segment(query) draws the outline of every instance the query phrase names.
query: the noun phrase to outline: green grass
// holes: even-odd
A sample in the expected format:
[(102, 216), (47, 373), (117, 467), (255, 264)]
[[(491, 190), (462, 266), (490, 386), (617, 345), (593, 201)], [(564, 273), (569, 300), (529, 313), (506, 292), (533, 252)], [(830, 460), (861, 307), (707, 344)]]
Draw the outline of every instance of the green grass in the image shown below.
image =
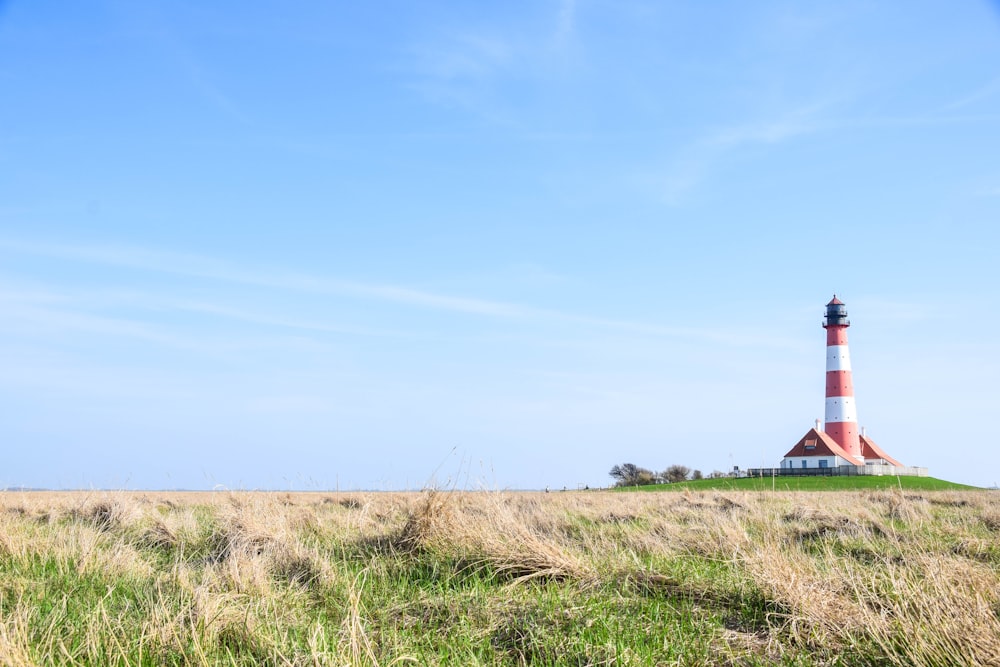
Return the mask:
[(783, 476), (785, 477), (743, 478), (726, 478), (694, 480), (684, 482), (633, 487), (624, 487), (620, 490), (653, 492), (666, 491), (706, 491), (711, 490), (728, 491), (849, 491), (891, 489), (930, 491), (959, 491), (982, 490), (977, 487), (964, 485), (930, 477), (902, 476), (801, 476)]
[[(821, 496), (751, 487), (718, 486), (762, 480), (705, 480), (670, 486), (691, 493), (638, 494), (595, 492), (557, 494), (432, 492), (421, 494), (271, 494), (214, 494), (174, 500), (122, 495), (106, 498), (0, 493), (0, 665), (485, 665), (492, 667), (634, 665), (786, 665), (819, 666), (1000, 664), (1000, 511), (989, 491), (966, 491), (930, 478), (903, 478), (937, 484), (904, 494), (891, 489)], [(881, 478), (784, 478), (816, 482), (865, 482)]]

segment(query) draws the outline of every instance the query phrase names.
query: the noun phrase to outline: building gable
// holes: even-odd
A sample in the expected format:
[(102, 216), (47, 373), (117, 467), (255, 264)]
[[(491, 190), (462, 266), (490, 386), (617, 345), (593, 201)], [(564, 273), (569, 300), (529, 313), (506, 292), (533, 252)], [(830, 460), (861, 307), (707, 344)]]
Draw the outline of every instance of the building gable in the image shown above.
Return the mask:
[(902, 464), (888, 455), (877, 445), (863, 434), (859, 436), (862, 446), (863, 457), (867, 460), (881, 459), (891, 465), (902, 467)]
[(849, 454), (825, 433), (812, 428), (798, 442), (794, 447), (785, 454), (785, 458), (794, 457), (827, 457), (836, 456), (856, 465), (863, 465), (864, 462), (857, 459)]

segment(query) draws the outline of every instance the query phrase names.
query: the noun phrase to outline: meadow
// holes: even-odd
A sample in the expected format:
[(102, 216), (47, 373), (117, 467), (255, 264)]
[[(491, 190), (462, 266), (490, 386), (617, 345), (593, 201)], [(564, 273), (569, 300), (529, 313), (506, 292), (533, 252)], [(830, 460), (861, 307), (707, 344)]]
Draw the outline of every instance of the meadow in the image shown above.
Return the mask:
[(0, 493), (0, 664), (10, 665), (1000, 665), (1000, 496), (991, 491), (937, 491), (896, 489), (834, 492), (687, 490), (678, 493), (438, 491), (415, 493), (276, 493), (252, 492), (177, 493)]
[(711, 491), (854, 491), (866, 490), (933, 491), (972, 491), (981, 489), (932, 477), (875, 475), (869, 476), (835, 476), (723, 477), (692, 480), (667, 484), (657, 484), (645, 486), (621, 487), (620, 490), (653, 492), (662, 491), (672, 492)]

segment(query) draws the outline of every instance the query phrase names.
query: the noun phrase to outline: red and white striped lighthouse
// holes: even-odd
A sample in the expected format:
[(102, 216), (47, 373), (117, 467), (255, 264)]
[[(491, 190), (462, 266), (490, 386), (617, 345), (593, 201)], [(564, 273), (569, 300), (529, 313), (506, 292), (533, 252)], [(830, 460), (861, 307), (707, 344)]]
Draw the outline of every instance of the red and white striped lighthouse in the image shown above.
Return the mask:
[(825, 319), (823, 326), (827, 332), (826, 394), (825, 405), (825, 432), (846, 452), (859, 460), (864, 460), (858, 429), (847, 334), (847, 329), (850, 325), (847, 315), (846, 305), (835, 296), (827, 305)]
[[(825, 429), (821, 429), (817, 420), (816, 428), (810, 429), (786, 454), (781, 463), (782, 469), (819, 468), (849, 468), (853, 466), (884, 466), (880, 468), (871, 468), (878, 474), (913, 474), (899, 471), (904, 464), (891, 457), (863, 433), (859, 434), (853, 388), (851, 366), (846, 330), (850, 325), (845, 304), (835, 296), (827, 305), (823, 326), (827, 332), (827, 343)], [(887, 471), (885, 466), (895, 467), (895, 471)]]

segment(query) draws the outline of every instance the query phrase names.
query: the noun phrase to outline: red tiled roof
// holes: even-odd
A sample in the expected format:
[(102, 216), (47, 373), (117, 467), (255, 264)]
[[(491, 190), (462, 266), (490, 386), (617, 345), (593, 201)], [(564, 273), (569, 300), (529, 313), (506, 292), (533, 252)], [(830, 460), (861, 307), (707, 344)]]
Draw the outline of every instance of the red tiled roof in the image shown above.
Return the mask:
[(834, 294), (833, 299), (826, 305), (843, 305), (843, 302), (841, 301)]
[(872, 440), (861, 434), (859, 437), (862, 447), (862, 454), (865, 459), (882, 459), (894, 466), (902, 466), (903, 464), (889, 456), (877, 445)]
[(863, 465), (864, 461), (860, 461), (849, 454), (828, 435), (814, 428), (808, 431), (785, 455), (787, 457), (832, 456), (838, 456), (856, 465)]

